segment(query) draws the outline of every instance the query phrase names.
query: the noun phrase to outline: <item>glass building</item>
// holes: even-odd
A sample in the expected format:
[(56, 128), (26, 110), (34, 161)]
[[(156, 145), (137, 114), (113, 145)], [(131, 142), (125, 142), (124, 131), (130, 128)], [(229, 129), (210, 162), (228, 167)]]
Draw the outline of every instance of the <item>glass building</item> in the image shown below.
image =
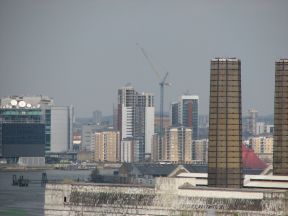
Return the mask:
[(29, 157), (45, 157), (45, 145), (46, 141), (45, 126), (45, 121), (43, 113), (41, 109), (16, 109), (7, 108), (3, 109), (0, 109), (0, 156), (6, 158)]

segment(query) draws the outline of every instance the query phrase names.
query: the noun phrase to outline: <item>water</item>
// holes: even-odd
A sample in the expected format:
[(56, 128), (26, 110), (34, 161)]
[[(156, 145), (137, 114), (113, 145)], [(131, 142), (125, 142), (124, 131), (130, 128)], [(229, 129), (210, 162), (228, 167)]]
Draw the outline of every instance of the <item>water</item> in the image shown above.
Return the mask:
[(74, 170), (70, 171), (62, 170), (49, 170), (45, 171), (41, 170), (43, 171), (20, 171), (22, 172), (14, 171), (0, 171), (0, 216), (22, 216), (26, 215), (33, 216), (39, 216), (44, 215), (44, 197), (45, 187), (42, 187), (40, 183), (36, 184), (31, 184), (27, 187), (12, 186), (12, 176), (15, 174), (17, 178), (21, 175), (30, 180), (41, 180), (43, 172), (46, 172), (47, 174), (48, 181), (53, 179), (62, 180), (68, 179), (84, 181), (88, 179), (91, 172), (90, 170)]

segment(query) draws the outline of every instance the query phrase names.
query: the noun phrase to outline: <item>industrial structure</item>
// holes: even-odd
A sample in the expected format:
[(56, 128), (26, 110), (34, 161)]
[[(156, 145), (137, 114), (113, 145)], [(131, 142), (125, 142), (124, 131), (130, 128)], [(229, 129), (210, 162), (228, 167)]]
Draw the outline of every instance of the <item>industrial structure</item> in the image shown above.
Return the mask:
[(208, 166), (208, 187), (214, 187), (238, 188), (242, 187), (242, 146), (241, 103), (241, 60), (234, 58), (215, 58), (211, 60), (210, 89), (209, 132)]
[(273, 175), (288, 175), (288, 59), (281, 59), (275, 62), (275, 88), (274, 111), (274, 137), (273, 158)]

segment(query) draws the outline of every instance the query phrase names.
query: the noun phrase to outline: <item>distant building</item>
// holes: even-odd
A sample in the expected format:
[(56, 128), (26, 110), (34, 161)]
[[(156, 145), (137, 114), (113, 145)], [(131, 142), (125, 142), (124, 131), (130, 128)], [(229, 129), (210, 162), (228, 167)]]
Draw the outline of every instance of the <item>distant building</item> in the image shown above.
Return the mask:
[(203, 139), (201, 140), (193, 140), (192, 149), (192, 160), (201, 161), (205, 162), (203, 163), (208, 163), (208, 139)]
[[(55, 106), (52, 98), (44, 96), (9, 96), (1, 99), (0, 106), (0, 157), (7, 157), (16, 159), (20, 157), (36, 157), (43, 156), (47, 153), (52, 152), (64, 152), (72, 150), (72, 141), (74, 114), (73, 107), (63, 106)], [(31, 161), (33, 160), (26, 159), (22, 161)]]
[[(51, 145), (50, 152), (65, 152), (71, 150), (72, 150), (73, 136), (74, 111), (73, 107), (65, 106), (53, 106), (50, 108), (51, 114)], [(48, 117), (49, 108), (46, 112), (46, 113)]]
[(93, 113), (93, 123), (97, 125), (100, 125), (102, 122), (102, 112), (98, 110), (95, 110)]
[(259, 158), (268, 163), (272, 163), (273, 159), (273, 137), (254, 137), (249, 139), (249, 144), (253, 149), (255, 153)]
[(121, 162), (126, 162), (130, 163), (134, 162), (134, 148), (135, 142), (134, 144), (135, 140), (132, 138), (124, 138), (123, 140), (122, 138), (121, 145)]
[(198, 137), (198, 126), (199, 116), (198, 112), (199, 102), (199, 96), (191, 95), (184, 95), (180, 96), (179, 101), (171, 104), (171, 113), (172, 125), (173, 127), (178, 126), (183, 126), (192, 128), (192, 139), (197, 141)]
[(104, 161), (115, 162), (120, 161), (119, 153), (120, 151), (120, 133), (117, 131), (98, 131), (100, 132), (95, 132), (95, 161)]
[(274, 125), (268, 125), (270, 124), (266, 125), (265, 129), (265, 133), (268, 134), (273, 134), (274, 130)]
[[(171, 123), (170, 116), (163, 116), (163, 127), (164, 129), (170, 127), (171, 125)], [(156, 115), (155, 116), (155, 123), (154, 121), (155, 128), (155, 132), (158, 133), (159, 133), (160, 129), (160, 116)]]
[(242, 187), (242, 159), (241, 154), (242, 150), (242, 127), (241, 122), (242, 118), (241, 111), (241, 60), (234, 58), (216, 58), (211, 61), (210, 87), (209, 136), (208, 163), (208, 187), (215, 187), (238, 188)]
[(82, 125), (81, 143), (81, 150), (84, 151), (95, 152), (95, 138), (94, 134), (98, 128), (98, 126), (94, 124), (85, 124), (87, 125)]
[(265, 130), (266, 128), (265, 122), (256, 122), (256, 131), (255, 135), (260, 135), (265, 133), (267, 131)]
[(288, 98), (288, 59), (281, 59), (275, 62), (275, 85), (274, 108), (274, 132), (273, 163), (273, 175), (288, 175), (288, 102), (287, 104)]
[(182, 126), (178, 126), (180, 127), (173, 127), (165, 129), (164, 137), (163, 154), (164, 152), (163, 158), (165, 161), (178, 162), (191, 162), (192, 160), (192, 130), (193, 129)]
[(258, 116), (258, 111), (254, 109), (250, 109), (248, 112), (248, 132), (251, 133), (249, 134), (254, 136), (257, 135), (256, 128), (257, 127), (256, 124)]
[(118, 128), (120, 132), (121, 145), (123, 140), (128, 138), (133, 140), (133, 149), (134, 161), (143, 161), (147, 158), (151, 157), (152, 142), (152, 138), (154, 133), (154, 118), (155, 112), (154, 101), (154, 97), (152, 94), (144, 93), (140, 93), (136, 92), (132, 86), (126, 86), (118, 90)]

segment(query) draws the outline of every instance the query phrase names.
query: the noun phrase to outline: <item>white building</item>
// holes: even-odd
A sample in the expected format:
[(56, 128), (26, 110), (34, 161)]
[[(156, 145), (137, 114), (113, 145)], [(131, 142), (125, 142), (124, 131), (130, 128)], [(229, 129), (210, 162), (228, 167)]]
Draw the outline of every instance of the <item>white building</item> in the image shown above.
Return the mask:
[(71, 150), (72, 150), (73, 135), (73, 131), (74, 113), (73, 107), (69, 107), (65, 106), (62, 107), (58, 106), (52, 106), (51, 109), (51, 145), (50, 152), (65, 152)]
[(134, 161), (133, 153), (134, 149), (133, 145), (134, 145), (133, 139), (131, 138), (126, 138), (121, 141), (121, 162), (126, 162), (130, 163)]
[(136, 92), (133, 87), (129, 85), (122, 88), (118, 90), (118, 128), (120, 132), (121, 141), (128, 138), (133, 138), (133, 142), (135, 146), (133, 148), (134, 153), (133, 153), (135, 161), (141, 161), (145, 159), (145, 157), (151, 157), (152, 142), (152, 138), (154, 133), (154, 117), (155, 113), (154, 100), (154, 95), (146, 93), (140, 93)]
[(265, 132), (266, 127), (265, 129), (265, 123), (263, 122), (257, 122), (256, 125), (256, 135), (264, 134)]

